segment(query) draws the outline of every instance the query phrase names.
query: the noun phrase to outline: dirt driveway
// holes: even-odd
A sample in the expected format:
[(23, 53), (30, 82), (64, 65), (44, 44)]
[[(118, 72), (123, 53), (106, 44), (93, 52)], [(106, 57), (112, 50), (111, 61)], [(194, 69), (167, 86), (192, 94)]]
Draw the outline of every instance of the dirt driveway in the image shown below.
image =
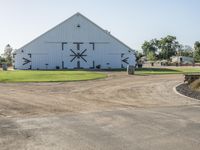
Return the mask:
[(181, 97), (173, 92), (172, 88), (177, 84), (183, 81), (183, 75), (167, 75), (145, 76), (127, 76), (125, 72), (117, 73), (108, 73), (109, 77), (105, 79), (93, 81), (78, 82), (56, 83), (31, 83), (25, 84), (21, 83), (11, 84), (0, 84), (0, 116), (5, 117), (33, 116), (37, 116), (62, 113), (73, 112), (89, 112), (107, 110), (118, 107), (143, 107), (166, 106), (172, 106), (192, 104), (197, 102)]
[(61, 83), (40, 83), (18, 84), (0, 84), (0, 150), (84, 150), (181, 150), (199, 150), (200, 144), (200, 105), (199, 101), (189, 99), (176, 94), (173, 90), (174, 86), (183, 80), (183, 75), (167, 75), (145, 76), (128, 76), (124, 73), (108, 73), (109, 77), (105, 79), (93, 81)]

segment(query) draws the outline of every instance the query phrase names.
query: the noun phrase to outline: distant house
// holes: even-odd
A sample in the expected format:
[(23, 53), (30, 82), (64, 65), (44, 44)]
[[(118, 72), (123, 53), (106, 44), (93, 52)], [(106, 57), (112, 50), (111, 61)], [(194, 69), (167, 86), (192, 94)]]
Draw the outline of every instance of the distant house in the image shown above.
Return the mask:
[(172, 64), (173, 63), (186, 65), (189, 65), (194, 63), (194, 58), (190, 57), (182, 56), (175, 56), (171, 57)]

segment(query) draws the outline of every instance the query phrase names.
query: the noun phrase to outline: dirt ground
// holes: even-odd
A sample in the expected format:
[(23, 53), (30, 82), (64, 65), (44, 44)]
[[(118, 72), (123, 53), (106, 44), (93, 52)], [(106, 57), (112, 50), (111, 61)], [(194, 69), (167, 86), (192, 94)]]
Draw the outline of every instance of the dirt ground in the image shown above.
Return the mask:
[(100, 150), (192, 150), (199, 150), (200, 144), (200, 101), (187, 98), (176, 94), (173, 90), (174, 86), (183, 81), (183, 75), (166, 75), (144, 76), (129, 76), (122, 72), (108, 73), (109, 77), (105, 79), (81, 82), (53, 83), (0, 84), (0, 150)]
[(196, 102), (178, 95), (172, 90), (174, 86), (183, 81), (183, 75), (165, 75), (143, 76), (129, 76), (124, 72), (111, 72), (113, 73), (108, 73), (109, 77), (105, 79), (98, 80), (92, 81), (74, 82), (58, 83), (18, 83), (0, 84), (0, 117), (41, 116), (51, 115), (63, 113), (90, 112), (108, 110), (112, 108), (121, 107), (140, 107), (171, 106), (177, 106), (191, 104), (196, 103)]

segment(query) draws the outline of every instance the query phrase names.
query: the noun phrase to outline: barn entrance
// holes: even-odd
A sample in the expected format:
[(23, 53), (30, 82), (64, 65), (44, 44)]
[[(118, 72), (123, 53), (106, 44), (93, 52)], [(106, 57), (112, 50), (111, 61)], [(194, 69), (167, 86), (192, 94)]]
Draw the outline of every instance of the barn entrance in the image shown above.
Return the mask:
[(92, 68), (93, 66), (92, 58), (94, 51), (92, 48), (92, 45), (90, 43), (76, 42), (72, 42), (74, 43), (69, 43), (65, 44), (62, 48), (63, 48), (62, 57), (63, 61), (62, 64), (62, 68), (78, 69), (87, 68)]
[(87, 63), (87, 61), (85, 57), (88, 55), (86, 54), (85, 54), (87, 50), (88, 49), (82, 50), (84, 51), (76, 50), (77, 51), (70, 49), (71, 53), (70, 57), (71, 55), (71, 62), (75, 61), (76, 63), (77, 61), (77, 67), (76, 65), (77, 69), (80, 69), (81, 68), (80, 63), (81, 61)]

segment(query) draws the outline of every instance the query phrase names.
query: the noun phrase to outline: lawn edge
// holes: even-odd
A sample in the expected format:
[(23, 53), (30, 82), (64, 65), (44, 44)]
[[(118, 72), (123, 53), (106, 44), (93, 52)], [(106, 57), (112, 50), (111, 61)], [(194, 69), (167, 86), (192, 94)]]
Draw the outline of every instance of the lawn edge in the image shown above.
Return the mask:
[(181, 96), (189, 99), (195, 101), (199, 101), (199, 99), (193, 98), (185, 95), (177, 91), (177, 87), (183, 84), (183, 82), (181, 82), (173, 87), (173, 91), (177, 94)]

